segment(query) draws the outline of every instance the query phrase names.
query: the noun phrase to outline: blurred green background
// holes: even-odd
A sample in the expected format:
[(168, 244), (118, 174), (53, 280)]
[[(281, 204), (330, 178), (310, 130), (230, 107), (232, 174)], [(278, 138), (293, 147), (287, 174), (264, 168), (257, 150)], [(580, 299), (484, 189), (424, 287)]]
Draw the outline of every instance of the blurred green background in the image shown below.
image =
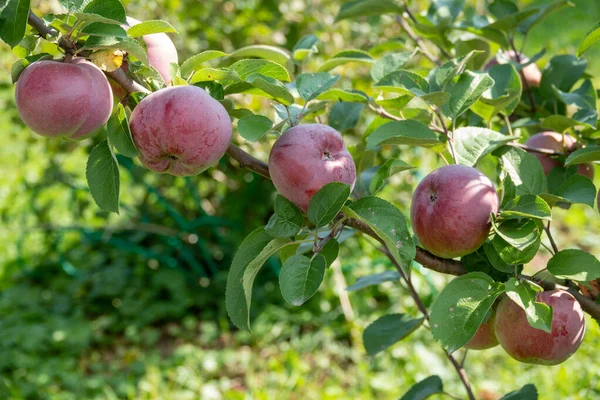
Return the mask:
[[(0, 399), (19, 399), (398, 399), (413, 383), (433, 374), (441, 375), (447, 391), (463, 397), (459, 380), (425, 328), (371, 360), (365, 355), (360, 336), (365, 326), (381, 315), (392, 312), (419, 313), (401, 287), (388, 283), (348, 294), (344, 289), (359, 277), (392, 268), (370, 243), (350, 237), (317, 295), (299, 309), (284, 304), (277, 285), (279, 258), (271, 258), (259, 276), (253, 300), (253, 333), (233, 330), (224, 308), (224, 282), (233, 253), (245, 235), (268, 220), (275, 192), (270, 182), (234, 166), (227, 157), (199, 177), (179, 178), (148, 173), (138, 162), (121, 157), (121, 215), (101, 213), (87, 192), (84, 163), (95, 139), (75, 143), (39, 138), (22, 125), (16, 113), (9, 70), (16, 57), (8, 47), (0, 44), (0, 130), (2, 137), (0, 160)], [(321, 40), (315, 65), (343, 48), (367, 49), (401, 34), (392, 18), (370, 18), (365, 21), (332, 23), (342, 1), (336, 0), (246, 0), (224, 1), (166, 0), (162, 1), (124, 1), (129, 14), (141, 20), (161, 18), (170, 21), (181, 34), (173, 37), (183, 59), (206, 49), (230, 50), (250, 44), (272, 44), (290, 49), (304, 34), (315, 33)], [(517, 363), (498, 349), (470, 353), (465, 365), (480, 399), (495, 399), (530, 382), (537, 384), (542, 399), (600, 399), (600, 366), (597, 355), (600, 332), (597, 324), (589, 319), (586, 339), (577, 354), (559, 367), (540, 367)], [(525, 52), (531, 55), (546, 47), (540, 67), (554, 54), (573, 53), (586, 31), (600, 18), (599, 0), (572, 0), (576, 7), (559, 12), (532, 30)], [(597, 210), (575, 205), (569, 211), (557, 210), (555, 228), (559, 248), (580, 247), (600, 256), (600, 220)], [(414, 172), (397, 175), (382, 194), (407, 212), (413, 186), (438, 160), (410, 149), (401, 158), (421, 167)], [(428, 305), (449, 278), (417, 268), (416, 283)], [(368, 85), (368, 69), (347, 65), (334, 71), (342, 75), (342, 86), (360, 88)], [(239, 99), (246, 106), (272, 117), (272, 108), (264, 101), (246, 96)], [(587, 53), (589, 73), (600, 77), (600, 45)], [(356, 143), (373, 116), (365, 112), (358, 127), (347, 134), (348, 143)], [(241, 145), (259, 158), (266, 160), (271, 140), (261, 145)], [(39, 13), (60, 11), (56, 1), (33, 1)], [(467, 1), (470, 10), (485, 10), (485, 1)], [(427, 1), (412, 1), (414, 12), (425, 10)], [(531, 268), (542, 267), (548, 255), (542, 253)], [(540, 1), (521, 1), (522, 5), (548, 3)], [(600, 169), (596, 170), (596, 183), (600, 183)]]

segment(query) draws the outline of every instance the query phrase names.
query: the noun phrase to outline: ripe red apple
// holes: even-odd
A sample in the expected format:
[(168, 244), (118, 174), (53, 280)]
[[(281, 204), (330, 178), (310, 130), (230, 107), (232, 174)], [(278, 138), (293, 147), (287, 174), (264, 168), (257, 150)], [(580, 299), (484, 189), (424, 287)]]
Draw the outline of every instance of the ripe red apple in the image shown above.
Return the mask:
[(497, 307), (495, 325), (496, 335), (500, 344), (507, 353), (518, 361), (535, 364), (555, 365), (563, 362), (576, 352), (582, 342), (585, 330), (585, 320), (581, 306), (573, 296), (564, 290), (554, 290), (536, 293), (536, 301), (545, 303), (552, 307), (553, 315), (551, 333), (536, 329), (529, 325), (524, 310), (507, 296), (502, 299)]
[(232, 136), (232, 127), (229, 115), (223, 106), (202, 89), (195, 86), (174, 86), (157, 91), (142, 100), (131, 114), (130, 123), (131, 132), (142, 162), (149, 169), (158, 172), (182, 176), (198, 174), (219, 160), (227, 150)]
[[(540, 70), (536, 64), (532, 63), (522, 69), (523, 75), (529, 87), (539, 87), (541, 82), (542, 74)], [(491, 66), (501, 64), (505, 64), (511, 61), (518, 62), (516, 54), (514, 51), (510, 50), (511, 51), (506, 51), (499, 55), (495, 57), (486, 64), (484, 68), (486, 70), (490, 68)], [(523, 64), (529, 62), (529, 58), (523, 55), (524, 54), (519, 54), (520, 63)]]
[[(170, 63), (178, 63), (178, 54), (174, 44), (167, 34), (163, 33), (156, 33), (143, 36), (143, 39), (146, 45), (150, 65), (158, 71), (161, 75), (166, 84), (170, 83), (172, 78), (170, 72)], [(130, 17), (127, 17), (127, 22), (129, 26), (139, 25), (140, 21)]]
[(68, 62), (63, 62), (47, 60), (34, 62), (25, 69), (17, 81), (15, 92), (17, 109), (22, 120), (27, 126), (40, 135), (50, 137), (62, 137), (75, 140), (81, 139), (101, 128), (108, 120), (112, 112), (113, 102), (110, 85), (104, 74), (98, 67), (82, 58), (76, 58)]
[(495, 334), (494, 325), (494, 315), (492, 314), (488, 320), (482, 324), (481, 324), (473, 338), (463, 347), (473, 350), (481, 350), (488, 349), (494, 347), (498, 345), (498, 341)]
[[(543, 132), (533, 135), (526, 140), (525, 145), (534, 148), (551, 150), (559, 152), (570, 152), (576, 149), (576, 140), (571, 135), (565, 134), (564, 137), (564, 145), (563, 142), (563, 135), (559, 133), (550, 131)], [(532, 152), (540, 161), (546, 175), (555, 167), (563, 166), (563, 164), (558, 160), (548, 155)], [(586, 163), (588, 164), (579, 164), (576, 172), (593, 180), (594, 176), (594, 172), (592, 164)]]
[(305, 212), (313, 195), (327, 183), (340, 182), (354, 186), (356, 178), (356, 171), (354, 162), (344, 143), (341, 134), (329, 126), (320, 124), (303, 124), (288, 129), (275, 143), (270, 153), (269, 162), (269, 170), (274, 185), (281, 194)]
[(490, 213), (497, 214), (499, 202), (496, 191), (491, 181), (475, 168), (455, 164), (442, 167), (432, 172), (421, 181), (414, 192), (411, 207), (411, 222), (414, 233), (423, 247), (430, 252), (440, 257), (451, 258), (462, 256), (473, 252), (483, 244), (487, 237), (491, 228)]

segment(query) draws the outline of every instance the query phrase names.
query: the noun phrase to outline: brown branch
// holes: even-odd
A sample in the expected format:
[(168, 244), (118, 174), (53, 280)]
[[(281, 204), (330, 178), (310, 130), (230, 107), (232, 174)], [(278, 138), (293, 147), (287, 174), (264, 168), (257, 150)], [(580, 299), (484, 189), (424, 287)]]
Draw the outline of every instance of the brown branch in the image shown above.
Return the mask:
[(257, 173), (262, 176), (266, 178), (270, 179), (269, 169), (267, 164), (260, 160), (247, 153), (232, 143), (228, 147), (227, 153), (230, 157), (236, 160), (241, 168), (245, 168)]
[(548, 149), (532, 147), (521, 143), (511, 142), (510, 143), (506, 143), (506, 145), (523, 149), (529, 152), (540, 153), (540, 154), (560, 156), (558, 155), (565, 155), (565, 153), (560, 152)]

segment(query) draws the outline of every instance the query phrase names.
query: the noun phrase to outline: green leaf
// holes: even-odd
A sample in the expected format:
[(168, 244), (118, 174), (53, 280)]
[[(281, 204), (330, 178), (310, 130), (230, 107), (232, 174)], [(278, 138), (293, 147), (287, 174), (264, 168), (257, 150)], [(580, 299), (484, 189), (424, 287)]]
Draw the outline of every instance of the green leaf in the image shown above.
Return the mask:
[(559, 278), (569, 279), (584, 283), (600, 278), (600, 261), (590, 253), (576, 249), (568, 249), (557, 252), (550, 260), (547, 265), (548, 272)]
[(350, 186), (340, 182), (332, 182), (325, 185), (313, 195), (309, 204), (307, 214), (311, 222), (312, 222), (318, 227), (324, 226), (333, 220), (339, 212), (350, 195)]
[(273, 122), (268, 118), (261, 115), (253, 115), (249, 116), (243, 117), (238, 121), (238, 131), (243, 138), (252, 142), (256, 142), (268, 132), (273, 126)]
[(135, 38), (151, 34), (162, 33), (178, 33), (176, 29), (169, 23), (165, 21), (161, 20), (148, 20), (135, 25), (129, 28), (127, 31), (128, 36)]
[(432, 92), (419, 97), (421, 98), (421, 99), (431, 105), (435, 106), (439, 108), (445, 104), (450, 100), (451, 96), (449, 93), (445, 92)]
[(592, 181), (587, 177), (577, 174), (572, 174), (567, 179), (567, 180), (550, 194), (546, 193), (541, 193), (540, 195), (551, 207), (559, 203), (576, 203), (588, 205), (593, 208), (596, 196), (596, 189)]
[[(82, 26), (86, 26), (87, 24), (96, 23), (111, 24), (120, 26), (125, 24), (119, 21), (109, 18), (104, 17), (100, 15), (95, 14), (91, 14), (80, 12), (74, 12), (73, 15), (80, 24)], [(64, 29), (68, 30), (69, 28)]]
[(583, 40), (580, 44), (577, 51), (577, 57), (581, 57), (590, 47), (600, 40), (600, 21), (593, 25), (591, 29), (587, 32)]
[(126, 13), (125, 9), (122, 4), (119, 0), (93, 0), (88, 2), (84, 9), (83, 8), (83, 13), (89, 14), (93, 14), (98, 15), (105, 18), (116, 21), (123, 24), (126, 24)]
[(372, 64), (376, 61), (366, 52), (359, 50), (345, 50), (336, 54), (331, 58), (324, 62), (317, 70), (319, 72), (327, 72), (341, 65), (354, 62), (359, 63), (363, 63)]
[(442, 108), (445, 114), (455, 119), (465, 112), (482, 96), (485, 91), (494, 85), (494, 80), (486, 73), (479, 73), (467, 71), (459, 76), (458, 80), (452, 82), (447, 85), (446, 90), (451, 96), (450, 101)]
[(120, 188), (119, 169), (117, 160), (109, 146), (108, 141), (105, 140), (94, 147), (90, 153), (87, 164), (86, 171), (86, 177), (91, 194), (98, 207), (103, 210), (119, 213), (119, 192)]
[(17, 46), (21, 41), (25, 35), (30, 7), (30, 0), (9, 0), (3, 7), (4, 7), (0, 13), (0, 38), (5, 42), (12, 47)]
[(347, 1), (342, 5), (338, 14), (336, 17), (335, 22), (345, 19), (361, 17), (373, 15), (380, 15), (389, 13), (396, 14), (401, 14), (403, 10), (394, 0), (350, 0), (352, 1)]
[(519, 104), (522, 92), (522, 83), (518, 72), (512, 64), (499, 64), (491, 67), (486, 71), (495, 82), (494, 86), (487, 90), (482, 96), (480, 101), (494, 108), (494, 113), (499, 112), (506, 116), (511, 115)]
[(58, 0), (62, 7), (66, 9), (67, 11), (72, 12), (81, 11), (83, 7), (85, 4), (85, 0)]
[(339, 75), (333, 76), (325, 72), (320, 72), (318, 73), (302, 73), (297, 76), (296, 83), (296, 87), (301, 97), (308, 102), (309, 101), (315, 98), (335, 84), (339, 80), (340, 76)]
[(564, 54), (562, 55), (557, 55), (550, 60), (543, 72), (540, 85), (543, 92), (550, 96), (554, 94), (554, 87), (567, 93), (572, 87), (583, 75), (587, 65), (587, 60), (579, 59), (572, 55)]
[(411, 71), (399, 69), (386, 75), (374, 85), (374, 87), (391, 92), (396, 92), (415, 95), (416, 96), (422, 96), (428, 93), (430, 89), (428, 82), (421, 76)]
[(203, 68), (205, 69), (200, 69), (195, 72), (188, 81), (192, 84), (200, 82), (218, 81), (233, 80), (237, 80), (238, 78), (235, 72), (229, 69), (225, 68)]
[(250, 83), (255, 87), (261, 90), (270, 96), (276, 101), (280, 103), (288, 106), (294, 103), (294, 98), (287, 88), (282, 83), (275, 79), (258, 74), (251, 74), (246, 78), (246, 82)]
[(250, 45), (236, 50), (230, 54), (231, 57), (242, 58), (246, 58), (251, 57), (256, 58), (260, 58), (272, 61), (283, 66), (288, 65), (291, 61), (291, 56), (287, 51), (273, 46), (263, 45)]
[(369, 188), (371, 194), (374, 194), (380, 191), (384, 186), (387, 180), (395, 173), (415, 168), (415, 167), (401, 160), (394, 158), (390, 158), (381, 166), (373, 176), (370, 183)]
[(410, 390), (402, 396), (401, 400), (423, 400), (435, 394), (444, 393), (442, 380), (438, 376), (434, 375), (428, 377), (412, 386)]
[(407, 145), (418, 146), (437, 149), (442, 149), (444, 146), (438, 139), (436, 134), (425, 125), (415, 120), (404, 120), (400, 121), (393, 121), (380, 126), (367, 138), (367, 150), (371, 150), (382, 144)]
[(389, 270), (384, 272), (363, 277), (358, 278), (356, 282), (352, 285), (346, 288), (347, 291), (355, 291), (369, 286), (378, 285), (385, 282), (392, 281), (398, 281), (401, 279), (401, 275), (397, 271)]
[(596, 161), (600, 161), (600, 146), (589, 146), (582, 149), (577, 150), (569, 155), (566, 160), (565, 165), (566, 166), (592, 162)]
[(285, 82), (290, 82), (290, 76), (287, 70), (281, 65), (272, 61), (260, 59), (246, 59), (238, 61), (230, 66), (229, 68), (237, 73), (241, 80), (246, 81), (247, 77), (253, 74), (258, 74)]
[(579, 125), (577, 121), (562, 115), (552, 115), (543, 119), (542, 124), (542, 128), (544, 128), (556, 132), (562, 133), (571, 128), (575, 126)]
[(291, 202), (282, 196), (278, 194), (275, 200), (275, 212), (271, 217), (264, 229), (271, 235), (275, 237), (282, 238), (296, 236), (302, 228), (304, 218), (302, 212)]
[(536, 387), (532, 384), (527, 384), (522, 388), (516, 391), (512, 391), (501, 398), (500, 400), (538, 400), (538, 395)]
[(94, 36), (118, 37), (123, 38), (127, 38), (127, 32), (121, 26), (113, 24), (109, 24), (100, 22), (95, 22), (88, 25), (83, 29), (81, 31), (82, 34)]
[(146, 51), (136, 40), (129, 38), (108, 37), (92, 36), (82, 48), (87, 49), (119, 49), (125, 51), (137, 59), (145, 65), (149, 65), (148, 57)]
[(519, 24), (518, 28), (521, 33), (525, 34), (534, 26), (543, 20), (546, 16), (550, 14), (566, 7), (572, 7), (575, 5), (568, 0), (559, 0), (552, 3), (542, 7), (539, 7), (539, 11), (535, 14), (529, 17), (523, 21)]
[(539, 240), (542, 230), (538, 224), (532, 220), (528, 219), (523, 221), (519, 220), (509, 220), (499, 225), (497, 225), (492, 219), (492, 226), (494, 231), (508, 243), (517, 249), (523, 251)]
[(221, 58), (227, 56), (228, 54), (220, 51), (212, 50), (207, 50), (191, 57), (182, 63), (181, 68), (181, 75), (186, 79), (195, 71), (201, 67), (203, 63), (212, 59)]
[(540, 197), (535, 195), (527, 194), (513, 199), (507, 203), (501, 215), (503, 219), (509, 219), (532, 218), (551, 221), (552, 219), (550, 206)]
[(371, 76), (374, 81), (378, 81), (382, 79), (387, 75), (401, 68), (409, 61), (415, 56), (415, 52), (406, 51), (402, 52), (399, 52), (387, 54), (383, 56), (380, 60), (376, 61), (371, 70)]
[(416, 254), (416, 248), (411, 235), (408, 229), (406, 219), (400, 210), (392, 204), (380, 198), (373, 196), (368, 196), (362, 198), (346, 207), (341, 210), (348, 216), (357, 219), (365, 223), (382, 239), (392, 256), (406, 273)]
[(455, 152), (457, 158), (456, 163), (469, 166), (475, 166), (478, 161), (498, 148), (511, 141), (518, 138), (514, 136), (507, 136), (486, 128), (472, 127), (463, 127), (455, 130), (453, 135)]
[(326, 91), (318, 95), (315, 99), (319, 100), (334, 101), (356, 103), (368, 103), (369, 97), (363, 92), (356, 90), (347, 90), (334, 88)]
[(497, 19), (500, 19), (506, 16), (513, 14), (518, 13), (519, 10), (516, 4), (511, 0), (495, 0), (490, 4), (488, 6), (488, 10), (493, 17)]
[(286, 260), (281, 269), (279, 280), (281, 292), (283, 297), (286, 302), (295, 306), (300, 306), (310, 299), (317, 291), (323, 280), (326, 267), (326, 260), (323, 255), (318, 254), (311, 259), (303, 255), (296, 255), (292, 256)]
[[(500, 235), (495, 235), (492, 241), (494, 252), (501, 259), (504, 264), (515, 265), (527, 263), (533, 259), (537, 253), (541, 244), (541, 240), (540, 236), (528, 247), (522, 250), (520, 250), (508, 242)], [(501, 269), (499, 263), (495, 261), (493, 265), (496, 268)]]
[(319, 253), (325, 258), (326, 262), (326, 266), (328, 267), (338, 258), (339, 252), (340, 247), (338, 241), (335, 239), (330, 239), (323, 247)]
[(503, 284), (495, 281), (487, 275), (481, 272), (472, 272), (454, 279), (444, 288), (432, 306), (430, 318), (430, 323), (434, 338), (444, 346), (448, 352), (452, 353), (466, 344), (475, 334), (496, 299), (504, 290)]
[(431, 84), (435, 90), (444, 90), (447, 84), (451, 82), (455, 78), (464, 72), (468, 62), (477, 54), (482, 52), (475, 50), (463, 56), (450, 60), (437, 69), (433, 77), (433, 81)]
[(538, 194), (547, 191), (547, 180), (539, 160), (533, 155), (528, 153), (521, 149), (515, 148), (510, 148), (501, 155), (501, 162), (503, 169), (507, 172), (515, 186), (517, 195), (530, 194)]
[(130, 130), (127, 116), (123, 105), (119, 103), (116, 111), (109, 120), (107, 126), (107, 134), (110, 145), (111, 144), (122, 154), (131, 158), (137, 157), (139, 153), (134, 143)]
[(536, 293), (542, 291), (542, 288), (527, 281), (521, 282), (513, 277), (508, 280), (505, 284), (507, 296), (524, 310), (528, 321), (531, 327), (550, 333), (552, 324), (552, 308), (544, 303), (536, 301)]
[(597, 94), (590, 79), (586, 79), (579, 88), (571, 93), (564, 92), (556, 88), (555, 87), (556, 92), (566, 105), (570, 105), (572, 104), (576, 106), (581, 109), (589, 109), (595, 111), (596, 107), (597, 99)]
[(512, 31), (518, 27), (520, 23), (535, 14), (541, 10), (538, 8), (531, 9), (507, 15), (488, 25), (486, 28), (491, 29), (500, 30), (498, 31), (508, 32)]
[(301, 61), (310, 55), (318, 51), (316, 46), (319, 41), (318, 37), (313, 34), (309, 34), (304, 36), (296, 43), (292, 49), (292, 56), (294, 60)]
[(369, 325), (363, 333), (363, 343), (368, 354), (372, 357), (408, 336), (423, 324), (424, 318), (413, 319), (404, 314), (389, 314), (378, 319)]
[(328, 120), (330, 126), (340, 132), (342, 132), (355, 127), (358, 123), (360, 115), (364, 108), (364, 104), (360, 103), (336, 102), (331, 108)]
[(434, 25), (446, 27), (455, 21), (455, 20), (464, 7), (465, 0), (433, 0), (427, 12), (427, 17)]
[(49, 60), (53, 59), (52, 55), (45, 53), (40, 53), (20, 59), (14, 62), (11, 67), (11, 80), (13, 84), (17, 82), (20, 76), (27, 66), (36, 61), (41, 60)]

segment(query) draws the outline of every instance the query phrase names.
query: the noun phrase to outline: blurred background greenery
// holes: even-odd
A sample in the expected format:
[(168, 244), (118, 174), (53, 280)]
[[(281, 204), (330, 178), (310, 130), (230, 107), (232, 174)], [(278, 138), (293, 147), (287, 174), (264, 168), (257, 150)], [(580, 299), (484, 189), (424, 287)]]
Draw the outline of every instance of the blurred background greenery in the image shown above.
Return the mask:
[[(389, 283), (348, 294), (344, 289), (359, 277), (392, 268), (388, 261), (366, 242), (350, 237), (317, 295), (299, 309), (284, 304), (277, 285), (279, 258), (272, 258), (260, 274), (253, 301), (253, 333), (233, 330), (224, 308), (224, 282), (233, 253), (245, 235), (268, 220), (275, 191), (269, 181), (235, 167), (227, 157), (199, 177), (179, 178), (149, 173), (136, 162), (121, 157), (121, 215), (99, 212), (85, 186), (85, 161), (97, 138), (75, 143), (40, 138), (23, 126), (16, 113), (9, 70), (16, 57), (5, 45), (0, 48), (0, 131), (3, 137), (0, 158), (0, 398), (19, 399), (397, 399), (415, 382), (436, 373), (444, 380), (447, 391), (463, 396), (460, 383), (427, 330), (422, 329), (373, 360), (366, 357), (360, 338), (363, 328), (382, 314), (401, 311), (415, 316), (419, 313), (400, 287)], [(174, 39), (182, 60), (205, 49), (231, 50), (250, 44), (273, 44), (290, 49), (304, 34), (315, 33), (321, 40), (315, 65), (340, 49), (351, 48), (367, 49), (401, 34), (391, 18), (370, 18), (365, 21), (332, 23), (342, 1), (336, 0), (166, 0), (162, 1), (124, 1), (129, 14), (139, 19), (166, 19), (181, 32)], [(558, 367), (520, 365), (497, 348), (481, 353), (471, 352), (465, 364), (480, 399), (494, 399), (529, 382), (535, 383), (544, 399), (600, 399), (600, 366), (597, 355), (600, 332), (597, 324), (589, 319), (586, 339), (576, 355)], [(534, 28), (525, 48), (529, 55), (546, 48), (540, 67), (554, 54), (573, 53), (585, 32), (600, 18), (599, 0), (572, 0), (576, 7), (561, 11)], [(580, 247), (600, 256), (600, 219), (597, 211), (581, 205), (555, 212), (558, 247)], [(397, 176), (382, 194), (407, 212), (412, 188), (438, 161), (414, 150), (402, 152), (402, 158), (420, 168)], [(449, 278), (417, 268), (416, 282), (426, 302), (430, 303)], [(368, 87), (368, 69), (348, 65), (334, 71), (342, 75), (342, 86)], [(346, 133), (348, 142), (356, 143), (373, 117), (365, 112), (358, 127)], [(239, 99), (247, 107), (272, 115), (272, 108), (262, 100), (245, 96)], [(600, 76), (600, 52), (598, 47), (588, 53), (590, 75)], [(33, 1), (36, 12), (58, 12), (57, 1)], [(243, 147), (265, 161), (271, 143)], [(486, 9), (484, 1), (467, 1), (470, 11)], [(542, 267), (548, 256), (542, 253), (531, 268)], [(426, 1), (412, 1), (414, 11), (426, 9)], [(547, 3), (523, 0), (520, 5)]]

